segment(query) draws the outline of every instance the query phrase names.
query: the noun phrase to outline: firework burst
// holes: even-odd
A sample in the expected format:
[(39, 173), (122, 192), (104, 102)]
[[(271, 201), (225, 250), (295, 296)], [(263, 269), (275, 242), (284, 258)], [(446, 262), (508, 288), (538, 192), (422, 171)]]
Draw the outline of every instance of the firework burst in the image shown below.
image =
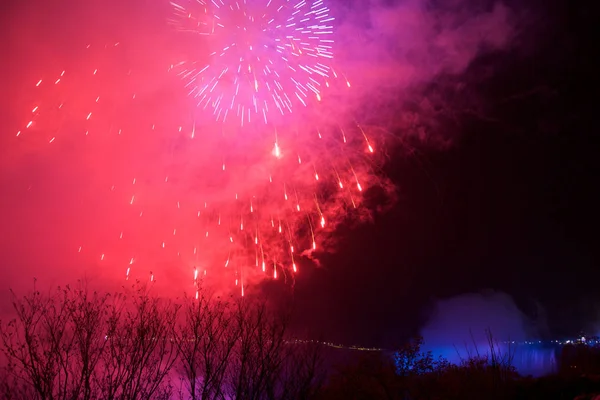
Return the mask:
[(194, 35), (193, 50), (187, 55), (188, 59), (172, 66), (185, 81), (189, 93), (196, 101), (199, 108), (211, 110), (217, 120), (224, 122), (231, 119), (243, 125), (256, 120), (268, 123), (272, 114), (281, 115), (292, 113), (294, 108), (321, 100), (323, 92), (337, 75), (333, 67), (333, 18), (323, 0), (291, 0), (223, 1), (190, 0), (171, 3), (175, 12), (171, 22), (178, 30)]

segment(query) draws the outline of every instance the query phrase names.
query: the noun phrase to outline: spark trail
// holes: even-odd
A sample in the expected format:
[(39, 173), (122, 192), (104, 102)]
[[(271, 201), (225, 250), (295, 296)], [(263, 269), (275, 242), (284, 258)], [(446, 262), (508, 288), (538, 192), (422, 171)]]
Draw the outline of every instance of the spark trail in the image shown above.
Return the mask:
[(106, 133), (107, 130), (118, 134), (122, 134), (122, 128), (110, 123), (119, 119), (118, 115), (138, 96), (130, 83), (131, 70), (123, 67), (116, 62), (122, 55), (119, 41), (105, 44), (89, 44), (84, 47), (70, 50), (76, 55), (77, 63), (64, 63), (68, 65), (50, 65), (35, 73), (37, 77), (22, 89), (22, 101), (30, 108), (30, 112), (22, 115), (16, 135), (25, 137), (30, 141), (32, 136), (36, 139), (53, 143), (58, 140), (65, 134), (86, 136)]
[[(337, 224), (360, 213), (364, 190), (374, 184), (372, 177), (371, 152), (357, 126), (341, 128), (332, 126), (322, 130), (308, 130), (299, 134), (283, 134), (280, 139), (266, 137), (253, 141), (253, 152), (238, 138), (249, 132), (225, 134), (219, 141), (210, 141), (211, 133), (202, 134), (202, 129), (188, 127), (181, 134), (171, 154), (143, 155), (144, 159), (154, 158), (156, 168), (144, 167), (128, 180), (119, 182), (116, 196), (122, 200), (121, 207), (127, 210), (120, 229), (114, 230), (112, 242), (106, 244), (107, 250), (97, 249), (96, 253), (112, 259), (124, 267), (121, 272), (127, 280), (138, 264), (150, 265), (162, 259), (171, 268), (194, 275), (194, 283), (208, 278), (213, 284), (243, 287), (266, 279), (279, 279), (292, 283), (300, 269), (298, 260), (328, 246)], [(109, 251), (121, 247), (128, 250), (127, 254)], [(210, 153), (224, 154), (224, 158), (207, 156)]]

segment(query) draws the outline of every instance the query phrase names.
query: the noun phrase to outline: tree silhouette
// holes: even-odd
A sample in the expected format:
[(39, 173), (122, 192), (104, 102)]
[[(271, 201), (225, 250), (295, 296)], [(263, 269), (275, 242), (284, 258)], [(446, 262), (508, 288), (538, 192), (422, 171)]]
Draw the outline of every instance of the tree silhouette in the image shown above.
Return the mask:
[[(186, 298), (177, 302), (153, 296), (148, 287), (138, 283), (116, 294), (102, 294), (92, 291), (82, 282), (75, 287), (67, 286), (44, 294), (35, 289), (21, 298), (13, 294), (14, 319), (0, 323), (0, 339), (5, 360), (0, 379), (0, 397), (7, 399), (58, 400), (91, 399), (169, 399), (175, 397), (183, 399), (309, 399), (315, 397), (325, 376), (319, 346), (292, 341), (288, 330), (289, 313), (273, 312), (265, 302), (244, 298), (222, 300), (201, 289), (196, 299)], [(176, 393), (172, 384), (177, 378), (183, 384)]]

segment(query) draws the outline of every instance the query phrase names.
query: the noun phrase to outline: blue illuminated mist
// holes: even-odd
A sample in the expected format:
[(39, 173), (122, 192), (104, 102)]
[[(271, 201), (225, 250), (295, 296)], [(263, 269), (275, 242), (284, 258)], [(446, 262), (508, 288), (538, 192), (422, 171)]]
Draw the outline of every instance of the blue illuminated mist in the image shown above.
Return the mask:
[(434, 311), (421, 332), (424, 339), (424, 350), (431, 350), (434, 355), (440, 355), (456, 364), (472, 356), (490, 356), (489, 331), (493, 341), (495, 354), (506, 361), (508, 357), (521, 374), (538, 376), (553, 372), (556, 366), (555, 352), (553, 348), (544, 347), (541, 343), (529, 344), (524, 343), (538, 338), (538, 334), (533, 324), (518, 308), (510, 296), (496, 291), (482, 294), (467, 294), (437, 302)]

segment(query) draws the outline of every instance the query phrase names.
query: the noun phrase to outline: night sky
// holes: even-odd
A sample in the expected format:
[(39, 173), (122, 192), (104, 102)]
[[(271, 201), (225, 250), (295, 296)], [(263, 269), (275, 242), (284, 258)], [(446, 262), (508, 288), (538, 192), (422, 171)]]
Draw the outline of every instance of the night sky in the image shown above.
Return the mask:
[[(600, 261), (596, 243), (599, 220), (597, 122), (593, 88), (597, 78), (597, 67), (593, 62), (592, 11), (558, 3), (515, 3), (510, 43), (499, 49), (482, 49), (466, 67), (445, 71), (432, 67), (425, 76), (409, 84), (396, 84), (381, 101), (388, 115), (396, 116), (386, 143), (387, 161), (381, 171), (396, 185), (396, 199), (386, 210), (375, 214), (372, 222), (342, 224), (333, 253), (319, 255), (320, 268), (307, 259), (299, 261), (304, 268), (293, 289), (276, 281), (264, 283), (264, 291), (279, 296), (293, 296), (297, 313), (296, 328), (302, 333), (351, 344), (393, 346), (420, 331), (438, 301), (469, 293), (507, 292), (528, 319), (537, 320), (542, 327), (538, 332), (549, 337), (576, 334), (582, 329), (593, 329), (600, 320)], [(27, 287), (33, 276), (45, 276), (51, 285), (73, 277), (66, 269), (53, 269), (61, 260), (45, 263), (44, 257), (25, 245), (15, 251), (14, 188), (19, 175), (8, 161), (10, 150), (3, 149), (1, 189), (4, 223), (0, 223), (3, 290)], [(374, 209), (392, 201), (375, 188), (369, 191), (366, 202)], [(18, 118), (8, 95), (0, 100), (11, 130)], [(20, 87), (9, 75), (18, 76), (16, 65), (5, 65), (4, 80), (9, 82), (9, 91)], [(4, 54), (23, 54), (16, 39), (10, 36)], [(415, 115), (410, 124), (401, 115)], [(460, 2), (467, 8), (481, 5)], [(60, 243), (60, 238), (52, 237), (51, 243)], [(3, 135), (14, 135), (7, 127)], [(19, 266), (30, 263), (22, 272)]]
[[(464, 294), (493, 290), (508, 293), (527, 317), (541, 322), (540, 336), (547, 338), (578, 334), (583, 328), (589, 332), (597, 329), (600, 277), (597, 238), (599, 220), (597, 118), (590, 86), (596, 79), (596, 67), (590, 56), (592, 23), (585, 9), (575, 9), (558, 4), (545, 4), (544, 11), (538, 14), (541, 30), (521, 36), (518, 49), (506, 53), (479, 57), (461, 77), (441, 79), (425, 89), (424, 93), (443, 93), (449, 99), (477, 98), (481, 107), (459, 109), (439, 110), (439, 131), (454, 138), (448, 147), (419, 145), (399, 145), (385, 170), (398, 185), (399, 201), (391, 211), (376, 218), (374, 223), (354, 230), (339, 244), (345, 254), (331, 257), (328, 268), (316, 271), (312, 279), (299, 285), (296, 292), (321, 326), (335, 337), (351, 342), (393, 346), (400, 338), (416, 334), (437, 301)], [(467, 87), (458, 95), (453, 88), (457, 80)], [(338, 272), (353, 269), (352, 274)]]

